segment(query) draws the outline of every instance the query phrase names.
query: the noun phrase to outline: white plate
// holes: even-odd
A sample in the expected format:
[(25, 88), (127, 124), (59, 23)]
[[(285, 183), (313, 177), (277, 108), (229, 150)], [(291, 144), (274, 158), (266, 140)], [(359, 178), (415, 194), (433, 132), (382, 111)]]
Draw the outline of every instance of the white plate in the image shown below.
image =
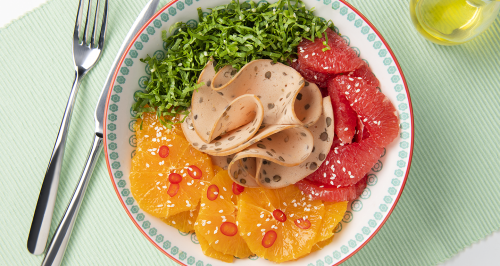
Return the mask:
[[(388, 96), (400, 114), (400, 136), (386, 148), (385, 154), (374, 167), (369, 175), (368, 185), (359, 199), (349, 203), (347, 211), (331, 244), (321, 250), (299, 260), (285, 263), (289, 265), (334, 265), (346, 260), (364, 246), (377, 232), (385, 222), (394, 208), (401, 194), (408, 175), (413, 145), (413, 117), (409, 92), (402, 72), (394, 55), (378, 31), (361, 13), (343, 1), (321, 0), (303, 0), (308, 8), (315, 7), (315, 15), (332, 21), (350, 46), (367, 62), (380, 81), (382, 92)], [(130, 192), (129, 174), (132, 157), (135, 151), (136, 141), (132, 125), (135, 123), (131, 106), (134, 102), (134, 92), (144, 90), (143, 80), (148, 78), (146, 64), (139, 61), (148, 54), (163, 58), (164, 52), (161, 31), (169, 28), (174, 22), (183, 21), (195, 26), (198, 22), (197, 8), (201, 6), (206, 13), (208, 8), (227, 3), (230, 0), (177, 0), (170, 3), (159, 11), (138, 34), (121, 60), (108, 96), (105, 118), (105, 152), (108, 169), (117, 195), (128, 215), (140, 231), (161, 251), (174, 260), (183, 265), (207, 266), (224, 264), (217, 260), (204, 256), (195, 235), (182, 233), (141, 210), (136, 203)], [(256, 257), (235, 260), (236, 265), (276, 265), (272, 262)]]

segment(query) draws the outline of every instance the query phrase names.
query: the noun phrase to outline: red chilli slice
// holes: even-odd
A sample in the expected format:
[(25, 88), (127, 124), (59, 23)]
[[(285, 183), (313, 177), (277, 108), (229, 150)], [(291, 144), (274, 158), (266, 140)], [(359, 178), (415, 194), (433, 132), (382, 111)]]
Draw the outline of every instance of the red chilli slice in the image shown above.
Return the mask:
[(278, 209), (276, 209), (273, 211), (273, 215), (275, 219), (281, 222), (285, 222), (287, 219), (286, 214), (282, 211)]
[(234, 182), (233, 182), (232, 186), (232, 190), (235, 195), (237, 195), (241, 194), (244, 190), (245, 188), (242, 186)]
[(234, 223), (230, 222), (223, 222), (220, 228), (221, 233), (227, 236), (233, 236), (237, 234), (238, 230), (237, 226)]
[(173, 184), (177, 184), (181, 182), (182, 180), (182, 176), (176, 173), (171, 173), (168, 178), (170, 183)]
[(178, 193), (180, 186), (179, 184), (170, 184), (169, 188), (168, 189), (167, 194), (172, 197), (173, 197)]
[(162, 158), (164, 158), (168, 157), (169, 153), (169, 148), (166, 146), (161, 146), (159, 149), (158, 155)]
[(219, 192), (219, 189), (217, 185), (213, 184), (209, 186), (207, 190), (207, 198), (212, 201), (216, 200), (218, 196)]
[(302, 219), (298, 219), (294, 221), (296, 226), (300, 228), (301, 229), (309, 229), (311, 226), (311, 224), (309, 220), (308, 219), (300, 218)]
[(268, 248), (272, 246), (276, 240), (277, 238), (277, 234), (275, 231), (271, 230), (267, 232), (266, 233), (262, 240), (262, 246), (266, 248)]
[(193, 165), (192, 165), (187, 168), (187, 170), (189, 175), (194, 179), (200, 179), (202, 176), (202, 172), (197, 166)]

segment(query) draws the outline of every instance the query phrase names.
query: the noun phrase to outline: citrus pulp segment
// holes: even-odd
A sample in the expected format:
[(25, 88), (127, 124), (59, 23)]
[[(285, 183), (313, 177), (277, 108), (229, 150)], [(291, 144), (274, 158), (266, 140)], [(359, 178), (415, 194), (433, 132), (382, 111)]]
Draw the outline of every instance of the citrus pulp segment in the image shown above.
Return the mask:
[(161, 218), (162, 221), (171, 226), (177, 229), (182, 232), (187, 233), (194, 232), (194, 225), (196, 221), (198, 215), (199, 209), (199, 205), (197, 205), (196, 208), (191, 210), (182, 212), (175, 215), (172, 215), (166, 218)]
[(234, 258), (234, 256), (226, 254), (223, 253), (216, 250), (212, 247), (210, 246), (208, 242), (201, 234), (197, 234), (196, 236), (198, 240), (203, 253), (205, 255), (209, 257), (217, 259), (226, 262), (233, 262)]
[(245, 188), (238, 199), (238, 226), (241, 234), (247, 243), (251, 251), (260, 257), (276, 262), (282, 262), (296, 259), (309, 253), (312, 247), (315, 243), (317, 233), (321, 225), (324, 214), (324, 206), (322, 202), (318, 200), (311, 200), (295, 186), (290, 186), (274, 190), (259, 188)]
[(198, 205), (205, 182), (211, 180), (214, 175), (210, 157), (192, 148), (183, 135), (165, 133), (179, 133), (174, 127), (172, 130), (160, 125), (156, 117), (145, 113), (141, 131), (138, 121), (136, 124), (137, 148), (132, 161), (130, 179), (131, 191), (140, 208), (156, 217), (164, 218), (194, 209)]
[(324, 214), (322, 225), (317, 235), (316, 240), (317, 243), (324, 241), (332, 237), (334, 230), (338, 224), (342, 219), (347, 208), (348, 201), (344, 201), (342, 202), (335, 202), (337, 203), (329, 202), (324, 202), (325, 210), (325, 216)]
[(253, 254), (248, 247), (244, 240), (241, 236), (239, 231), (237, 219), (237, 198), (240, 196), (234, 195), (232, 187), (234, 182), (230, 178), (227, 171), (221, 171), (213, 178), (209, 185), (205, 188), (201, 194), (200, 209), (197, 220), (195, 224), (195, 231), (197, 235), (203, 237), (213, 249), (224, 254), (235, 256), (239, 258), (245, 258)]

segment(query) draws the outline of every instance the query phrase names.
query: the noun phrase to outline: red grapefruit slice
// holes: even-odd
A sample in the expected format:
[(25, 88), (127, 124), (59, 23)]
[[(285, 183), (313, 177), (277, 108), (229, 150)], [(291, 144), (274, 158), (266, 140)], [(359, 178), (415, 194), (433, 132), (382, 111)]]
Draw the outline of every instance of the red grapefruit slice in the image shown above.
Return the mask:
[(324, 185), (339, 186), (343, 187), (352, 185), (358, 182), (373, 166), (378, 160), (382, 154), (384, 149), (378, 146), (372, 138), (362, 139), (359, 143), (355, 143), (344, 145), (338, 140), (334, 140), (332, 147), (323, 164), (313, 173), (306, 178), (309, 180), (314, 181)]
[(340, 93), (344, 95), (354, 111), (356, 112), (365, 128), (370, 134), (370, 139), (373, 139), (379, 147), (385, 147), (397, 137), (399, 130), (399, 122), (397, 112), (394, 106), (387, 97), (376, 88), (376, 86), (370, 84), (360, 77), (338, 76), (333, 81)]
[(325, 42), (325, 37), (319, 38), (312, 42), (306, 39), (301, 42), (298, 47), (298, 61), (305, 67), (314, 71), (333, 74), (337, 74), (354, 71), (363, 65), (364, 63), (340, 36), (330, 29), (326, 29), (326, 35), (328, 38), (328, 44), (331, 50), (322, 51), (327, 47), (322, 43)]
[(294, 59), (290, 62), (290, 66), (300, 73), (308, 82), (316, 84), (318, 87), (322, 89), (327, 88), (328, 84), (328, 81), (334, 77), (334, 74), (331, 74), (319, 72), (309, 69), (302, 64), (301, 65), (298, 59)]
[(299, 189), (310, 196), (314, 200), (318, 199), (329, 202), (334, 202), (351, 201), (357, 198), (361, 195), (367, 184), (367, 176), (358, 181), (355, 185), (346, 187), (340, 187), (328, 185), (323, 185), (319, 183), (305, 179), (302, 180), (295, 184)]
[(369, 84), (376, 87), (380, 87), (380, 81), (376, 78), (371, 69), (365, 62), (361, 67), (350, 73), (349, 74), (348, 76), (353, 77), (359, 77), (366, 81)]
[(328, 82), (328, 92), (330, 96), (334, 113), (334, 117), (335, 133), (340, 140), (344, 143), (350, 144), (355, 134), (355, 130), (358, 118), (357, 115), (350, 105), (345, 96), (336, 88), (337, 84), (336, 80), (333, 79)]

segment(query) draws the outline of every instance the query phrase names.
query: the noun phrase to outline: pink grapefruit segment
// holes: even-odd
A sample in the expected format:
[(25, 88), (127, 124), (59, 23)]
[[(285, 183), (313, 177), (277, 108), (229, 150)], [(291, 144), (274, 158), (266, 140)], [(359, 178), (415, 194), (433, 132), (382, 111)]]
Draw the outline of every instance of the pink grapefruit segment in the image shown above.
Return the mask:
[(352, 72), (348, 74), (348, 76), (354, 78), (354, 77), (358, 77), (364, 80), (370, 85), (377, 87), (380, 87), (380, 81), (376, 78), (371, 69), (365, 62), (361, 67)]
[(361, 195), (367, 184), (367, 175), (354, 185), (345, 187), (340, 187), (328, 185), (323, 185), (320, 183), (304, 179), (300, 181), (295, 184), (299, 189), (310, 196), (314, 200), (321, 200), (329, 202), (334, 202), (351, 201), (357, 198)]
[(293, 59), (290, 64), (290, 66), (300, 73), (308, 82), (316, 84), (318, 87), (322, 89), (327, 88), (328, 84), (328, 81), (333, 78), (335, 74), (324, 73), (315, 71), (308, 68), (301, 64), (298, 59)]
[(313, 173), (307, 177), (307, 179), (324, 185), (330, 185), (335, 187), (339, 186), (343, 187), (353, 185), (365, 176), (378, 160), (383, 152), (383, 148), (379, 147), (375, 141), (371, 138), (361, 140), (359, 143), (354, 143), (347, 145), (342, 145), (338, 140), (334, 140), (332, 147), (323, 164)]
[(328, 43), (330, 50), (322, 51), (326, 46), (322, 43), (325, 41), (325, 37), (317, 39), (313, 42), (305, 39), (298, 45), (298, 59), (301, 65), (311, 70), (324, 73), (336, 74), (354, 71), (363, 65), (364, 63), (357, 55), (354, 50), (350, 48), (343, 38), (330, 29), (326, 29), (326, 35), (328, 38)]
[(354, 111), (358, 114), (365, 128), (370, 134), (370, 138), (374, 140), (379, 147), (385, 147), (397, 137), (399, 130), (399, 122), (396, 109), (389, 99), (374, 86), (369, 84), (368, 82), (361, 78), (345, 76), (339, 76), (334, 79), (335, 87), (344, 95)]
[(347, 144), (351, 143), (353, 138), (355, 134), (355, 130), (358, 118), (357, 115), (350, 105), (345, 96), (341, 94), (337, 87), (337, 83), (335, 79), (333, 79), (328, 82), (328, 92), (331, 99), (334, 115), (335, 134), (342, 142)]

